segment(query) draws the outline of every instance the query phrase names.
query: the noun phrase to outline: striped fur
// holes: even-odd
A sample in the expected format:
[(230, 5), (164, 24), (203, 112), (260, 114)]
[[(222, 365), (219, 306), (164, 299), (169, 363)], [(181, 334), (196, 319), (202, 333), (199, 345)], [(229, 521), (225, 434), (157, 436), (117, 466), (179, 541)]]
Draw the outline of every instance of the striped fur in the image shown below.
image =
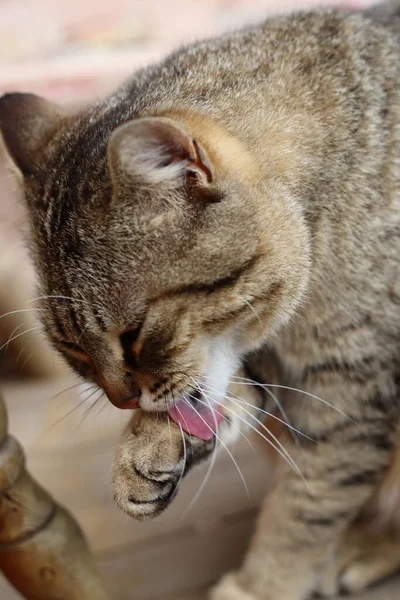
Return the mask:
[[(219, 434), (227, 442), (240, 430), (255, 429), (256, 418), (275, 394), (281, 421), (289, 423), (297, 444), (281, 447), (279, 435), (260, 430), (285, 458), (277, 472), (276, 484), (266, 500), (250, 550), (239, 572), (229, 576), (213, 591), (212, 600), (303, 600), (314, 591), (327, 595), (360, 589), (400, 566), (398, 518), (398, 457), (400, 406), (400, 38), (393, 3), (389, 9), (364, 15), (321, 10), (273, 19), (248, 30), (197, 43), (140, 72), (110, 97), (71, 117), (30, 95), (8, 95), (0, 99), (0, 124), (8, 151), (22, 174), (32, 230), (32, 252), (40, 282), (44, 327), (54, 344), (83, 376), (100, 384), (117, 407), (141, 405), (121, 441), (116, 460), (113, 488), (117, 503), (136, 519), (157, 515), (170, 503), (188, 469), (214, 451), (216, 443), (190, 439), (164, 416), (177, 399), (194, 397), (193, 407), (207, 401), (224, 415)], [(274, 388), (259, 386), (274, 377)], [(244, 379), (243, 364), (254, 382)]]

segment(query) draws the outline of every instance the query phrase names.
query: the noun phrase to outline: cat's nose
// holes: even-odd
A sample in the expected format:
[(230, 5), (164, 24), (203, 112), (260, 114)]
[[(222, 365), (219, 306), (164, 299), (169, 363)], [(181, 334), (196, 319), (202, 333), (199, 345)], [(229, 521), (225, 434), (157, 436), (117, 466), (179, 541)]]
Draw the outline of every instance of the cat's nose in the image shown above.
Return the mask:
[(124, 392), (122, 393), (118, 390), (112, 389), (109, 385), (104, 385), (103, 387), (106, 394), (111, 403), (115, 406), (120, 409), (135, 409), (139, 407), (139, 401), (141, 394), (140, 389), (136, 388), (128, 393)]

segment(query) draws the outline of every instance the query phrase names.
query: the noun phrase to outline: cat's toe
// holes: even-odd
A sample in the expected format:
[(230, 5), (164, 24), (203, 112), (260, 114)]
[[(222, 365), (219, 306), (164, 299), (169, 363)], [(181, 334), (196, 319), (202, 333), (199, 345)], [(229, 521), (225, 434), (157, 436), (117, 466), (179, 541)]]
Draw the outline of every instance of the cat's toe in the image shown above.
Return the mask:
[(341, 594), (352, 594), (360, 592), (371, 586), (375, 585), (391, 575), (400, 568), (399, 558), (395, 563), (388, 557), (383, 556), (373, 561), (365, 560), (361, 559), (353, 563), (343, 570), (339, 578), (339, 590)]
[(327, 566), (319, 586), (318, 590), (323, 598), (330, 598), (339, 594), (351, 594), (360, 592), (371, 586), (379, 583), (384, 579), (390, 576), (400, 569), (400, 546), (398, 533), (390, 531), (375, 531), (362, 522), (358, 522), (353, 524), (343, 536), (337, 554)]
[(209, 597), (209, 600), (257, 600), (255, 596), (247, 592), (240, 586), (238, 582), (235, 573), (226, 575), (217, 585), (217, 586), (213, 588)]
[(185, 469), (184, 450), (181, 433), (177, 427), (168, 427), (168, 421), (152, 414), (141, 413), (137, 411), (123, 436), (119, 446), (114, 467), (113, 486), (113, 496), (119, 507), (130, 516), (140, 520), (153, 518), (162, 512), (170, 503), (176, 494)]
[(343, 571), (339, 577), (339, 590), (340, 594), (345, 595), (362, 591), (370, 585), (375, 580), (374, 576), (371, 580), (370, 570), (367, 564), (360, 561), (351, 565)]

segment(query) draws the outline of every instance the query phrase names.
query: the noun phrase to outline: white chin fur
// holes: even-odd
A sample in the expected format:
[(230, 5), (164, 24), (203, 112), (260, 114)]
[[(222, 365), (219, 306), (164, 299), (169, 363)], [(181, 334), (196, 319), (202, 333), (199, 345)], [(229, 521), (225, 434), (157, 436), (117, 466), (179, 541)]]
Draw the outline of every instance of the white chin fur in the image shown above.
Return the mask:
[(211, 345), (210, 358), (207, 367), (207, 372), (204, 374), (203, 381), (210, 393), (209, 394), (210, 399), (216, 398), (221, 403), (221, 397), (225, 394), (232, 376), (235, 372), (238, 366), (239, 362), (237, 357), (232, 350), (230, 344), (226, 341), (222, 341)]
[(211, 351), (207, 370), (199, 382), (209, 404), (213, 406), (216, 411), (225, 415), (229, 420), (223, 419), (219, 426), (219, 438), (223, 444), (231, 444), (237, 440), (240, 434), (241, 424), (240, 418), (236, 416), (237, 410), (234, 403), (230, 403), (226, 397), (228, 386), (240, 363), (238, 356), (232, 350), (230, 343), (225, 340), (218, 343), (214, 342)]
[(199, 382), (204, 387), (204, 391), (211, 402), (215, 402), (217, 408), (219, 403), (224, 403), (224, 398), (231, 378), (234, 374), (239, 364), (238, 358), (232, 350), (231, 345), (228, 341), (224, 340), (219, 342), (214, 342), (211, 347), (210, 356), (206, 372)]

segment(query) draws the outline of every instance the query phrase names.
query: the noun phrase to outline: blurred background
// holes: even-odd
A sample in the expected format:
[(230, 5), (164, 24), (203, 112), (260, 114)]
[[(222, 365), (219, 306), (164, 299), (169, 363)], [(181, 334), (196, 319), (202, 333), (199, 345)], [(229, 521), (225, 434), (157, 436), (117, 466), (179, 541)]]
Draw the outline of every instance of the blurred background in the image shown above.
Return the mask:
[[(194, 498), (206, 472), (202, 468), (187, 479), (176, 503), (156, 522), (139, 524), (127, 518), (113, 506), (108, 492), (113, 453), (126, 416), (89, 392), (51, 351), (31, 311), (34, 293), (34, 275), (26, 253), (26, 220), (23, 206), (4, 153), (0, 147), (0, 386), (8, 404), (11, 431), (23, 443), (28, 456), (28, 466), (42, 483), (77, 516), (98, 556), (105, 580), (115, 599), (203, 599), (204, 589), (224, 571), (238, 564), (247, 544), (257, 507), (268, 485), (269, 471), (262, 452), (255, 455), (245, 442), (235, 448), (234, 455), (251, 491), (248, 499), (235, 466), (227, 455), (221, 456), (201, 497), (186, 515), (185, 510)], [(137, 69), (156, 60), (181, 44), (254, 22), (274, 12), (321, 4), (321, 0), (298, 1), (260, 0), (94, 0), (0, 0), (0, 95), (8, 91), (27, 91), (39, 94), (74, 110), (94, 99), (106, 95)], [(0, 599), (16, 600), (17, 596), (5, 582), (0, 581)], [(372, 3), (367, 0), (332, 1), (328, 3), (354, 8)]]

